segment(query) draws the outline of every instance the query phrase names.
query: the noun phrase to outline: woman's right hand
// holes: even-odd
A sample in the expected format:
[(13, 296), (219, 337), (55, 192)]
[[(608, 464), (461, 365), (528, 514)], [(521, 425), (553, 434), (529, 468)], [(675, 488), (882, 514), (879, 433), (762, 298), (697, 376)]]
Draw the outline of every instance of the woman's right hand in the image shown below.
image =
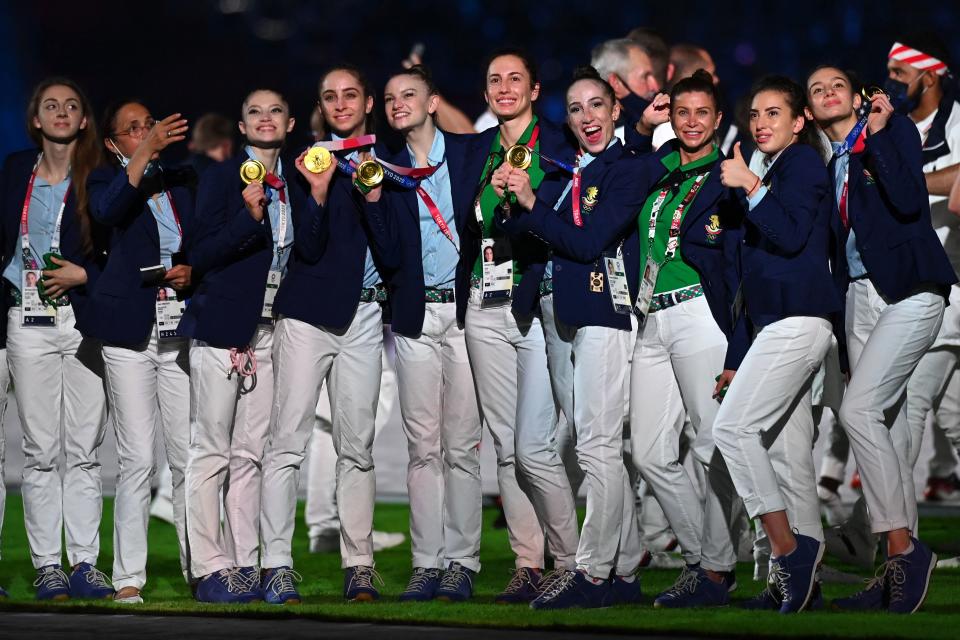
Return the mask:
[(141, 143), (140, 148), (146, 148), (152, 158), (172, 143), (186, 140), (186, 133), (188, 129), (187, 120), (182, 118), (180, 113), (175, 113), (155, 123)]
[(331, 164), (324, 172), (316, 173), (311, 172), (305, 167), (304, 160), (309, 148), (303, 151), (295, 160), (295, 165), (297, 169), (304, 177), (310, 186), (311, 191), (311, 195), (318, 204), (323, 206), (325, 203), (329, 187), (333, 174), (336, 170), (336, 162), (331, 162)]
[(504, 162), (493, 172), (490, 181), (498, 198), (503, 198), (508, 186), (508, 181), (512, 168), (508, 163)]
[(251, 216), (255, 221), (260, 222), (264, 219), (267, 203), (264, 188), (261, 182), (254, 181), (247, 185), (242, 192), (242, 196), (246, 207)]

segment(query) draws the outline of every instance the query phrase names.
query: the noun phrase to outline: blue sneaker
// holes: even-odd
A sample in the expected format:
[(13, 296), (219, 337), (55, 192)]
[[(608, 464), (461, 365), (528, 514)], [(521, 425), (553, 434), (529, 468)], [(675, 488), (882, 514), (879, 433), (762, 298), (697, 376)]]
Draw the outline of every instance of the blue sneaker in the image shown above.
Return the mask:
[(441, 573), (440, 569), (434, 568), (415, 567), (405, 590), (399, 597), (399, 601), (417, 601), (421, 602), (425, 601), (429, 601), (433, 599), (440, 584)]
[(356, 602), (369, 602), (379, 599), (379, 593), (373, 583), (377, 581), (382, 585), (383, 581), (373, 567), (360, 565), (346, 568), (344, 578), (344, 596), (346, 600)]
[(728, 593), (732, 593), (737, 590), (738, 586), (735, 570), (728, 571), (720, 572), (723, 577)]
[(537, 569), (524, 567), (514, 570), (511, 578), (504, 590), (495, 598), (495, 604), (527, 604), (537, 597), (540, 591), (540, 586), (544, 580), (543, 574)]
[(195, 597), (199, 602), (225, 604), (241, 604), (259, 601), (261, 596), (258, 589), (254, 589), (249, 575), (239, 568), (228, 568), (209, 574), (201, 579), (197, 586)]
[(262, 586), (262, 594), (264, 602), (278, 605), (301, 604), (301, 597), (294, 583), (302, 581), (302, 576), (297, 572), (286, 566), (267, 569), (259, 582)]
[[(780, 610), (781, 603), (778, 589), (771, 585), (766, 588), (758, 595), (745, 601), (740, 604), (741, 608), (749, 610)], [(807, 608), (810, 610), (819, 610), (824, 608), (821, 587), (819, 580), (815, 585)]]
[(66, 600), (70, 598), (70, 580), (67, 575), (63, 572), (61, 565), (56, 564), (52, 565), (48, 565), (37, 570), (37, 577), (32, 586), (37, 587), (36, 596), (37, 600), (56, 600), (54, 601)]
[(572, 571), (568, 570), (559, 575), (546, 590), (530, 603), (530, 607), (534, 609), (564, 609), (577, 607), (584, 608), (600, 608), (605, 606), (610, 599), (610, 583), (606, 580), (596, 585), (581, 571)]
[(833, 600), (831, 604), (832, 609), (840, 611), (858, 611), (881, 610), (886, 609), (888, 603), (886, 579), (886, 575), (889, 563), (885, 562), (878, 569), (874, 577), (867, 580), (864, 589), (850, 596)]
[(70, 576), (70, 594), (72, 598), (89, 599), (108, 599), (113, 597), (115, 592), (107, 576), (90, 563), (82, 562), (75, 567)]
[(771, 574), (775, 574), (771, 581), (778, 586), (781, 602), (780, 612), (785, 614), (799, 612), (807, 607), (816, 581), (816, 571), (824, 551), (823, 543), (811, 537), (795, 533), (796, 547), (792, 552), (774, 559), (772, 563)]
[(622, 576), (614, 575), (610, 581), (610, 589), (607, 602), (604, 606), (612, 606), (632, 604), (640, 604), (642, 597), (640, 575), (634, 575), (632, 580), (628, 581)]
[(472, 580), (475, 572), (467, 568), (456, 562), (452, 562), (447, 570), (444, 571), (440, 581), (440, 585), (436, 592), (435, 596), (437, 600), (449, 602), (460, 602), (465, 601), (471, 598), (473, 589)]
[(886, 582), (889, 601), (888, 608), (889, 612), (908, 614), (917, 611), (922, 605), (927, 595), (931, 574), (937, 562), (937, 556), (930, 548), (915, 538), (911, 538), (914, 548), (909, 554), (903, 554), (891, 557), (887, 563)]
[(729, 604), (729, 595), (727, 582), (718, 583), (711, 580), (704, 569), (697, 564), (685, 566), (680, 575), (672, 587), (659, 595), (654, 601), (654, 608), (677, 608), (723, 606)]
[(0, 588), (0, 599), (4, 599), (8, 598), (8, 594), (1, 586)]
[(240, 574), (247, 582), (251, 591), (259, 594), (261, 590), (261, 574), (259, 569), (254, 566), (247, 566), (245, 567), (239, 567), (238, 570)]

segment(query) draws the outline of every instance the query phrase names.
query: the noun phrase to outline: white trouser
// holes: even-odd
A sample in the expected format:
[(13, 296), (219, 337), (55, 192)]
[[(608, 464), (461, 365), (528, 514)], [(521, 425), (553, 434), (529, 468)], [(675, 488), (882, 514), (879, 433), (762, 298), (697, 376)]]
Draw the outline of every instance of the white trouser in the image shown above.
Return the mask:
[(932, 429), (934, 453), (928, 464), (928, 475), (937, 478), (945, 478), (956, 472), (958, 463), (957, 457), (960, 453), (960, 368), (953, 371), (934, 416)]
[[(96, 564), (99, 548), (99, 529), (102, 513), (101, 466), (98, 460), (98, 450), (104, 436), (107, 413), (100, 346), (95, 340), (85, 338), (76, 330), (73, 307), (67, 306), (57, 308), (56, 327), (21, 327), (21, 311), (19, 307), (10, 308), (8, 315), (7, 355), (23, 434), (24, 464), (21, 487), (26, 528), (34, 568), (61, 563), (61, 537), (65, 537), (68, 564), (73, 566), (82, 562)], [(66, 470), (61, 480), (58, 467), (62, 443)]]
[(790, 525), (800, 533), (822, 541), (823, 535), (816, 489), (816, 476), (812, 454), (814, 426), (811, 410), (811, 383), (813, 375), (821, 365), (830, 345), (831, 325), (827, 319), (794, 315), (761, 328), (756, 336), (723, 400), (714, 422), (714, 438), (725, 459), (734, 484), (751, 517), (785, 510)]
[(147, 545), (151, 478), (155, 470), (154, 447), (158, 417), (162, 427), (167, 459), (172, 476), (172, 496), (174, 520), (179, 544), (181, 566), (185, 579), (189, 580), (189, 572), (185, 525), (186, 513), (184, 483), (190, 427), (189, 345), (186, 339), (158, 341), (155, 327), (144, 349), (132, 349), (104, 344), (103, 351), (107, 389), (116, 436), (119, 467), (114, 504), (114, 561), (112, 582), (117, 591), (127, 586), (142, 589), (146, 581)]
[[(231, 371), (230, 350), (211, 346), (201, 341), (192, 340), (190, 346), (190, 440), (186, 476), (187, 528), (193, 577), (200, 578), (223, 568), (257, 566), (262, 461), (269, 428), (274, 382), (272, 350), (274, 330), (271, 326), (260, 325), (250, 343), (257, 363), (256, 376), (242, 377)], [(220, 526), (220, 493), (223, 489), (224, 525)]]
[[(336, 453), (333, 444), (329, 389), (324, 385), (317, 404), (315, 426), (310, 441), (307, 457), (307, 479), (305, 509), (305, 521), (310, 539), (316, 537), (325, 532), (333, 530), (339, 534), (340, 524), (336, 500)], [(375, 441), (390, 417), (397, 397), (396, 373), (388, 355), (388, 340), (394, 339), (387, 330), (384, 336), (384, 346), (382, 360), (382, 371), (375, 426)]]
[(480, 571), (479, 559), (482, 504), (479, 453), (482, 430), (475, 385), (468, 356), (464, 330), (458, 326), (455, 303), (427, 303), (422, 331), (418, 338), (396, 335), (396, 348), (399, 400), (404, 432), (407, 436), (409, 457), (407, 483), (410, 505), (410, 528), (413, 567), (444, 568), (454, 561), (473, 571)]
[[(729, 480), (717, 484), (728, 492), (719, 497), (711, 482), (712, 476), (725, 476), (727, 472), (717, 452), (712, 433), (713, 424), (719, 405), (712, 396), (715, 376), (722, 371), (728, 342), (713, 318), (704, 296), (652, 313), (635, 344), (631, 382), (631, 437), (634, 464), (653, 489), (682, 548), (685, 561), (713, 571), (729, 571), (736, 565), (736, 556), (725, 514), (732, 511), (730, 505), (738, 499)], [(687, 415), (696, 435), (691, 447), (696, 464), (716, 468), (704, 474), (705, 488), (703, 500), (697, 490), (695, 478), (690, 477), (680, 458), (680, 437)]]
[(627, 574), (637, 570), (642, 552), (637, 526), (634, 489), (623, 460), (623, 391), (628, 359), (628, 331), (596, 326), (576, 328), (565, 325), (555, 316), (552, 295), (541, 300), (544, 317), (544, 332), (549, 338), (547, 350), (550, 357), (550, 376), (557, 395), (568, 398), (567, 403), (572, 406), (572, 421), (576, 439), (576, 454), (586, 482), (587, 509), (576, 555), (576, 567), (597, 578), (606, 578), (615, 568), (618, 574)]
[(3, 518), (5, 507), (6, 490), (5, 486), (4, 477), (5, 441), (3, 424), (8, 400), (8, 395), (10, 383), (10, 377), (7, 362), (7, 351), (5, 347), (0, 350), (0, 533), (2, 533)]
[(379, 303), (361, 302), (349, 326), (344, 331), (335, 331), (282, 316), (277, 322), (275, 359), (277, 380), (269, 444), (264, 462), (264, 494), (261, 528), (264, 548), (263, 567), (293, 566), (291, 547), (295, 523), (299, 472), (315, 422), (315, 412), (324, 379), (328, 385), (332, 416), (333, 442), (337, 455), (336, 504), (343, 506), (339, 511), (340, 522), (342, 567), (373, 566), (372, 523), (376, 486), (372, 451), (382, 366), (383, 328)]
[(543, 506), (549, 500), (568, 501), (572, 513), (573, 498), (556, 446), (556, 410), (550, 386), (543, 329), (539, 318), (516, 319), (509, 304), (482, 309), (479, 289), (472, 288), (466, 315), (465, 336), (474, 375), (482, 415), (492, 436), (497, 459), (497, 478), (507, 525), (509, 542), (516, 558), (516, 567), (544, 568), (544, 526), (558, 566), (572, 565), (570, 546), (563, 543), (569, 540), (569, 517), (540, 523), (533, 498)]
[[(910, 437), (910, 445), (909, 460), (911, 467), (915, 466), (919, 458), (926, 423), (931, 415), (938, 412), (943, 401), (948, 384), (957, 369), (960, 347), (935, 347), (928, 351), (920, 360), (910, 378), (907, 387), (906, 416)], [(935, 425), (933, 429), (934, 442), (945, 439), (940, 425)], [(936, 454), (943, 450), (942, 446), (935, 449)]]
[(943, 317), (945, 301), (942, 296), (928, 292), (917, 293), (889, 306), (880, 296), (869, 279), (851, 282), (846, 301), (846, 330), (851, 377), (838, 417), (847, 432), (860, 474), (874, 534), (906, 527), (915, 530), (918, 523), (912, 466), (910, 462), (910, 431), (906, 418), (906, 392), (909, 379), (920, 360), (935, 340)]

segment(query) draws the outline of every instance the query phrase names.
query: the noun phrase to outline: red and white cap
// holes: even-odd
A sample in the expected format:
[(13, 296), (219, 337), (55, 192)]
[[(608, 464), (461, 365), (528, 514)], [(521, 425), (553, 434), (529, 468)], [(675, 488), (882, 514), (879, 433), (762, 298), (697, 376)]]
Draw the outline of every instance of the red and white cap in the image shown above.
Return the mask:
[(933, 72), (940, 76), (944, 75), (948, 69), (946, 64), (942, 61), (930, 55), (904, 44), (897, 42), (892, 47), (887, 57), (896, 60), (918, 69)]

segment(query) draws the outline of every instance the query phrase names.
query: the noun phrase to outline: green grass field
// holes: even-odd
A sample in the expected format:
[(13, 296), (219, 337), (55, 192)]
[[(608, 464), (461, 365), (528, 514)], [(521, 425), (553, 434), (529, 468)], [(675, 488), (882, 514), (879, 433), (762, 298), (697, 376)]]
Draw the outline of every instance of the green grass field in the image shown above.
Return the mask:
[[(6, 586), (11, 598), (0, 604), (0, 610), (76, 612), (102, 612), (180, 615), (242, 615), (260, 618), (302, 616), (326, 620), (468, 626), (676, 633), (739, 637), (754, 635), (793, 637), (957, 638), (960, 627), (960, 570), (936, 570), (924, 610), (911, 616), (814, 612), (785, 617), (773, 612), (749, 612), (738, 609), (735, 603), (756, 594), (760, 586), (750, 580), (753, 566), (746, 564), (737, 567), (740, 587), (735, 593), (733, 606), (720, 609), (666, 611), (653, 609), (649, 603), (658, 592), (668, 587), (676, 576), (674, 571), (646, 570), (641, 577), (647, 604), (599, 610), (536, 612), (524, 606), (494, 605), (492, 599), (507, 582), (513, 563), (505, 531), (490, 527), (496, 512), (485, 511), (482, 554), (483, 568), (475, 582), (475, 600), (466, 604), (428, 603), (402, 604), (396, 601), (409, 576), (409, 544), (377, 554), (377, 568), (385, 582), (382, 601), (373, 604), (345, 603), (342, 599), (342, 575), (337, 554), (309, 555), (301, 511), (294, 548), (298, 571), (305, 576), (300, 588), (305, 604), (283, 607), (265, 605), (231, 606), (200, 605), (191, 599), (189, 589), (180, 576), (174, 527), (153, 519), (150, 530), (150, 556), (144, 606), (126, 606), (86, 601), (42, 605), (33, 600), (33, 571), (28, 555), (20, 495), (10, 495), (7, 500), (0, 565), (0, 585)], [(960, 520), (927, 519), (920, 521), (924, 537), (942, 556), (960, 553)], [(376, 510), (377, 529), (407, 532), (407, 509), (404, 505), (382, 504)], [(99, 567), (111, 574), (112, 525), (112, 501), (106, 500)], [(825, 597), (829, 599), (854, 592), (855, 586), (825, 585)]]

